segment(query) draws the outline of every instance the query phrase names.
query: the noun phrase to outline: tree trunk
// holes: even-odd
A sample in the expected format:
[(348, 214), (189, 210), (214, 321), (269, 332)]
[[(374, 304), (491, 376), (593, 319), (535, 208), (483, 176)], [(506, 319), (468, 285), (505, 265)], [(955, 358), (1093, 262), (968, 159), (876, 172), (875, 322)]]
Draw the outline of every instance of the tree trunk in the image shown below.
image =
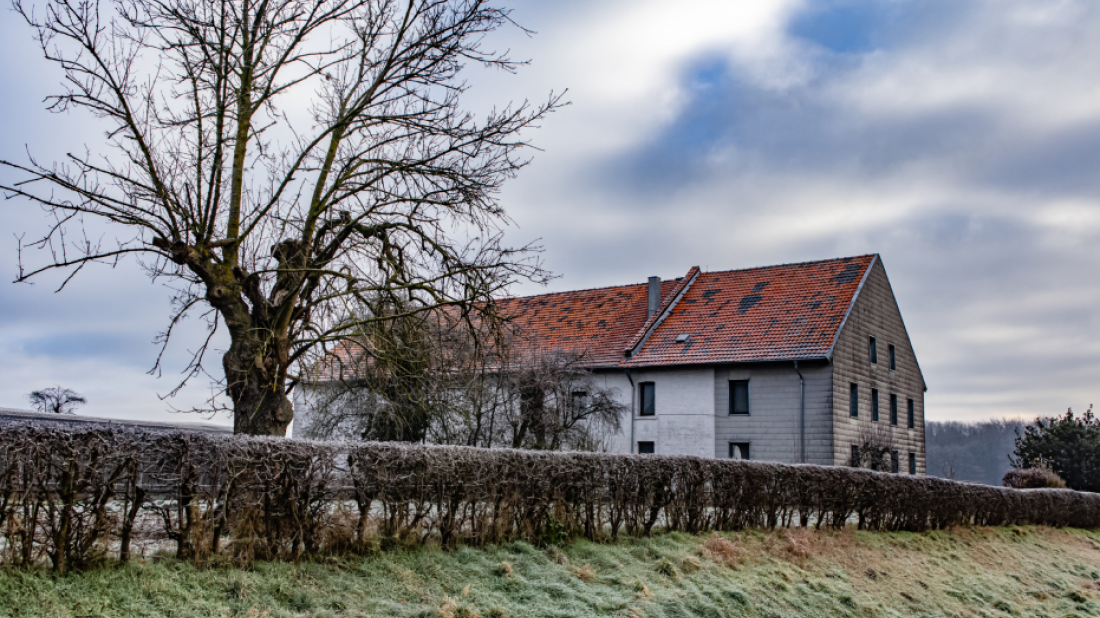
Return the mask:
[(257, 328), (250, 333), (233, 333), (232, 342), (222, 361), (227, 381), (227, 389), (234, 406), (234, 434), (261, 435), (284, 437), (288, 426), (293, 417), (293, 406), (286, 394), (286, 361), (279, 356), (278, 345), (261, 339), (259, 335), (267, 333)]

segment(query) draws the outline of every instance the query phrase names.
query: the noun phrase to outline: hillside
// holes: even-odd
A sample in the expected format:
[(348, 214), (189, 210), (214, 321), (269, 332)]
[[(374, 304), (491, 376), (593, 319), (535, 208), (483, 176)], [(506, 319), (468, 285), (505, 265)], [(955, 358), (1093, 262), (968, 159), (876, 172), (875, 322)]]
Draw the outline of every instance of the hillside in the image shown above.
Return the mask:
[(1043, 528), (979, 528), (923, 533), (890, 533), (782, 531), (777, 533), (749, 531), (727, 536), (664, 535), (649, 539), (626, 539), (605, 546), (581, 541), (543, 550), (524, 543), (484, 549), (463, 548), (449, 553), (432, 548), (378, 552), (374, 555), (298, 564), (261, 563), (245, 570), (224, 565), (199, 568), (167, 558), (151, 558), (120, 568), (112, 566), (58, 579), (45, 572), (0, 571), (0, 615), (25, 617), (126, 616), (241, 616), (249, 618), (394, 616), (432, 618), (591, 616), (673, 617), (776, 616), (948, 616), (973, 617), (1044, 616), (1062, 618), (1100, 615), (1100, 532)]

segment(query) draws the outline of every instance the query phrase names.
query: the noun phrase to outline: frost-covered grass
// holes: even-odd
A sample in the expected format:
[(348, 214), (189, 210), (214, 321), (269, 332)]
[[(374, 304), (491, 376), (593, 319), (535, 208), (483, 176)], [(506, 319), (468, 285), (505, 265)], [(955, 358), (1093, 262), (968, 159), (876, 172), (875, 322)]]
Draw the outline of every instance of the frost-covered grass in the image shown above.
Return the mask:
[(603, 545), (583, 541), (542, 549), (524, 543), (446, 552), (431, 547), (308, 563), (259, 563), (249, 569), (212, 565), (200, 567), (170, 559), (148, 560), (122, 567), (111, 566), (58, 578), (45, 571), (0, 570), (0, 616), (71, 617), (79, 616), (268, 617), (404, 616), (408, 617), (575, 616), (782, 616), (1028, 616), (1057, 618), (1100, 616), (1100, 532), (1029, 527), (960, 529), (925, 533), (750, 531), (717, 537), (670, 534)]

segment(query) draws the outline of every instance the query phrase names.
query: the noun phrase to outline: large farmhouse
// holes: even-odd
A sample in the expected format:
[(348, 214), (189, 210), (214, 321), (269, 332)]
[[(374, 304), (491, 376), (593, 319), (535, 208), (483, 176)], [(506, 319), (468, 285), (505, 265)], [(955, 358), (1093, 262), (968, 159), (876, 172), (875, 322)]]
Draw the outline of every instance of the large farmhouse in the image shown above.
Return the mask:
[[(619, 431), (601, 442), (611, 452), (673, 454), (848, 466), (856, 449), (871, 437), (880, 450), (886, 445), (886, 467), (900, 473), (923, 474), (925, 469), (923, 378), (880, 256), (865, 256), (729, 271), (705, 272), (693, 267), (683, 277), (665, 282), (654, 276), (646, 283), (505, 299), (500, 310), (523, 335), (509, 353), (520, 357), (554, 352), (581, 360), (602, 392), (615, 394), (623, 410)], [(310, 422), (309, 398), (299, 392), (295, 404), (298, 425)]]
[(675, 280), (593, 289), (508, 299), (507, 311), (540, 347), (580, 353), (605, 384), (630, 399), (631, 416), (609, 443), (613, 451), (745, 458), (792, 463), (846, 465), (862, 437), (873, 431), (893, 445), (893, 464), (900, 473), (925, 473), (924, 416), (925, 383), (880, 256), (864, 256), (730, 271), (702, 272), (697, 266)]

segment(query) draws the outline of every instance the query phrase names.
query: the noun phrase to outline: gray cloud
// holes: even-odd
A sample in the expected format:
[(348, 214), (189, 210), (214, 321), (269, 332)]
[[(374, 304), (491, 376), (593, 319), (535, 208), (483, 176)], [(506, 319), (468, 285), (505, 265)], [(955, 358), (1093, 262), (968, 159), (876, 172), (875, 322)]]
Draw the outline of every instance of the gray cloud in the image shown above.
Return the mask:
[[(568, 87), (573, 103), (530, 136), (545, 149), (501, 197), (519, 227), (509, 233), (516, 244), (542, 237), (548, 266), (562, 275), (550, 289), (568, 289), (642, 281), (648, 274), (677, 277), (695, 263), (712, 270), (881, 252), (929, 384), (929, 418), (941, 420), (1058, 413), (1070, 405), (1080, 408), (1097, 398), (1095, 377), (1100, 371), (1100, 285), (1095, 281), (1100, 235), (1100, 178), (1093, 169), (1100, 153), (1100, 89), (1093, 64), (1100, 55), (1100, 9), (1088, 2), (952, 1), (722, 3), (715, 0), (691, 0), (676, 12), (660, 2), (519, 3), (514, 17), (540, 34), (501, 33), (495, 41), (534, 63), (516, 77), (474, 70), (471, 104), (477, 109)], [(166, 409), (155, 396), (172, 385), (143, 375), (156, 353), (149, 341), (163, 325), (168, 295), (129, 267), (95, 270), (58, 296), (41, 286), (11, 286), (0, 297), (0, 405), (13, 405), (33, 380), (84, 384), (106, 405), (134, 416)], [(0, 146), (5, 159), (31, 141), (49, 155), (73, 138), (94, 143), (98, 135), (88, 119), (44, 114), (38, 102), (57, 78), (37, 58), (26, 32), (0, 22), (0, 52), (28, 61), (0, 69), (0, 80), (20, 86), (0, 103), (7, 141)], [(0, 212), (0, 227), (11, 230), (36, 230), (44, 221), (35, 209), (8, 201)], [(203, 329), (195, 323), (168, 360), (178, 370)], [(14, 241), (0, 238), (0, 275), (13, 277)], [(184, 408), (208, 395), (198, 384), (173, 404)], [(543, 291), (531, 285), (516, 287), (517, 294)]]

